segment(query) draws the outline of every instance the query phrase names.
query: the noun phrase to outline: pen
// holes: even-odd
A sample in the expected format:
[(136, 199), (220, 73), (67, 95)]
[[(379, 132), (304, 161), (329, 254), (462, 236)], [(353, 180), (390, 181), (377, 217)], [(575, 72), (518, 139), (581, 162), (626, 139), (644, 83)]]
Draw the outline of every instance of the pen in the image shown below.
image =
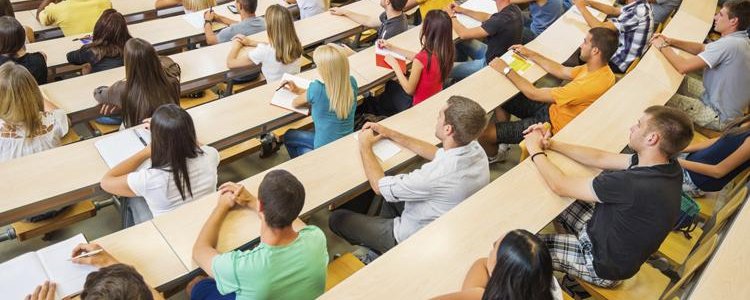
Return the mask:
[(134, 131), (134, 133), (138, 138), (144, 146), (147, 146), (148, 144), (141, 136), (138, 132), (134, 130), (133, 133)]
[(104, 249), (99, 249), (93, 251), (84, 253), (79, 255), (72, 258), (69, 258), (68, 261), (71, 261), (77, 259), (88, 257), (95, 255), (102, 252), (103, 250)]

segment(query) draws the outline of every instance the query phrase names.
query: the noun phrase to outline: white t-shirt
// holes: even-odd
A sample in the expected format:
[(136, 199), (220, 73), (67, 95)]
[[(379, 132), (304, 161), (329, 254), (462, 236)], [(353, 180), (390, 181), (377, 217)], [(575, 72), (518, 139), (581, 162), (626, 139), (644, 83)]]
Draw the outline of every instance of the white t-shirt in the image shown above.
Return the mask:
[(255, 63), (261, 65), (261, 70), (267, 82), (272, 82), (280, 80), (284, 73), (295, 74), (300, 73), (300, 64), (298, 59), (289, 64), (284, 64), (276, 60), (275, 49), (269, 44), (263, 43), (259, 43), (257, 47), (251, 51), (248, 52), (249, 59)]
[(57, 109), (47, 112), (41, 112), (44, 133), (30, 138), (25, 137), (29, 134), (23, 128), (11, 125), (0, 119), (0, 162), (9, 160), (47, 150), (57, 147), (61, 144), (61, 138), (67, 134), (69, 129), (69, 122), (65, 112), (61, 109)]
[(144, 168), (128, 174), (127, 179), (128, 186), (136, 195), (144, 198), (148, 205), (151, 212), (154, 217), (172, 210), (185, 203), (201, 197), (216, 191), (217, 181), (217, 168), (220, 160), (218, 152), (215, 148), (205, 145), (200, 147), (204, 153), (195, 158), (187, 160), (188, 174), (192, 189), (193, 197), (190, 197), (190, 193), (186, 189), (185, 193), (186, 199), (183, 200), (175, 183), (171, 172), (165, 171), (160, 169)]
[(300, 13), (300, 19), (304, 19), (325, 12), (327, 9), (326, 0), (297, 0), (297, 5), (299, 9)]

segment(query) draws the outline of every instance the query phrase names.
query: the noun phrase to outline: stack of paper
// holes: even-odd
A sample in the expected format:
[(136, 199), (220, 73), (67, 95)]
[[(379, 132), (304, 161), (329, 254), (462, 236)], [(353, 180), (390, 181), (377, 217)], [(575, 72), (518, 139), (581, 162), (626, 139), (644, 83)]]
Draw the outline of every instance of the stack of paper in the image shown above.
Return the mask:
[(101, 156), (110, 168), (112, 168), (132, 156), (146, 147), (150, 143), (151, 139), (150, 131), (147, 130), (141, 127), (137, 127), (111, 134), (94, 143)]
[[(271, 100), (271, 104), (305, 115), (309, 115), (309, 107), (294, 107), (293, 101), (298, 95), (292, 92), (285, 87), (284, 87), (277, 90), (274, 94)], [(281, 82), (288, 81), (292, 81), (299, 87), (304, 89), (308, 89), (309, 85), (312, 81), (286, 73), (282, 77)]]
[(394, 57), (398, 63), (403, 73), (407, 72), (406, 65), (406, 57), (395, 52), (387, 49), (382, 48), (375, 46), (376, 62), (376, 66), (392, 69), (390, 65), (385, 62), (385, 56), (390, 55)]
[(511, 50), (507, 52), (501, 57), (506, 63), (512, 69), (516, 72), (522, 75), (523, 73), (533, 65), (533, 62), (517, 54)]
[[(497, 7), (495, 1), (485, 0), (469, 0), (460, 5), (462, 8), (466, 8), (471, 10), (478, 11), (486, 13), (491, 14), (497, 13)], [(481, 26), (481, 22), (463, 14), (456, 14), (457, 20), (463, 25), (468, 28), (473, 28)]]
[[(388, 139), (381, 139), (373, 145), (373, 151), (376, 156), (383, 162), (384, 162), (391, 158), (400, 152), (401, 148), (392, 141)], [(358, 140), (358, 133), (353, 134), (355, 140)]]

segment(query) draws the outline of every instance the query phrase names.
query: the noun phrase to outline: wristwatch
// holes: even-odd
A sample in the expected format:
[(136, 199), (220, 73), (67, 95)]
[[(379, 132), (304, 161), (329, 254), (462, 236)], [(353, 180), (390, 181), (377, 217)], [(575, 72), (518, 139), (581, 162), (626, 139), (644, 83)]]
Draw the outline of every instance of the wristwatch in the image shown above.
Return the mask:
[(512, 69), (509, 67), (505, 67), (503, 70), (503, 73), (506, 77)]

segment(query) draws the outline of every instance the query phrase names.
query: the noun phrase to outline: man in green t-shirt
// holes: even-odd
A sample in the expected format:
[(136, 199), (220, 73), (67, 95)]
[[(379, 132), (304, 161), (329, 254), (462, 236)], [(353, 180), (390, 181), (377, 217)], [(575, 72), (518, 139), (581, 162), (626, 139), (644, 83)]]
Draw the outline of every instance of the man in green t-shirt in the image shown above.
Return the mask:
[[(314, 299), (324, 293), (328, 258), (324, 233), (316, 226), (306, 226), (297, 218), (304, 205), (305, 192), (303, 185), (289, 172), (282, 170), (275, 170), (268, 173), (263, 179), (259, 187), (257, 199), (241, 185), (229, 182), (220, 187), (220, 197), (216, 207), (204, 225), (194, 245), (193, 252), (193, 259), (212, 279), (204, 279), (196, 283), (189, 291), (191, 299), (264, 299)], [(236, 206), (245, 206), (256, 211), (261, 222), (260, 244), (251, 251), (233, 251), (221, 254), (216, 248), (220, 228), (229, 211)], [(293, 222), (296, 228), (302, 228), (298, 233), (293, 228)]]

